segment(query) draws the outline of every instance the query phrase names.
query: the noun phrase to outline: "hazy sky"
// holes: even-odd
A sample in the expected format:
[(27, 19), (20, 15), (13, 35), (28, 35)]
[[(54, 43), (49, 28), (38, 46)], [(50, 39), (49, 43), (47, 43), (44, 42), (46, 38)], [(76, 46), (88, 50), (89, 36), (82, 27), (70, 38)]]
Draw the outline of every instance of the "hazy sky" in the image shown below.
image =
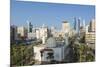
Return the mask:
[(87, 24), (92, 18), (95, 18), (95, 6), (91, 5), (93, 6), (87, 5), (83, 5), (85, 6), (81, 5), (65, 4), (59, 4), (49, 3), (33, 2), (27, 2), (19, 1), (11, 0), (11, 24), (13, 24), (19, 26), (25, 25), (27, 24), (26, 21), (28, 20), (32, 22), (33, 26), (37, 26), (35, 25), (39, 26), (43, 24), (45, 24), (49, 26), (54, 26), (61, 27), (61, 24), (63, 20), (66, 20), (72, 24), (70, 25), (72, 25), (74, 21), (73, 22), (73, 17), (78, 17), (76, 18), (80, 17), (86, 21)]

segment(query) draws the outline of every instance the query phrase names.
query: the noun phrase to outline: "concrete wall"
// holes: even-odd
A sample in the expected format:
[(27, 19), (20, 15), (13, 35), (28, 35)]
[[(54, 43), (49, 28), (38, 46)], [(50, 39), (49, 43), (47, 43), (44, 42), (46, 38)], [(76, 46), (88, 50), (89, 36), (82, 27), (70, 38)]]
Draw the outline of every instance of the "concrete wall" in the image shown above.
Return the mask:
[(35, 60), (41, 61), (41, 55), (40, 50), (45, 48), (43, 47), (45, 46), (35, 46), (33, 47), (34, 49), (35, 58), (34, 56)]

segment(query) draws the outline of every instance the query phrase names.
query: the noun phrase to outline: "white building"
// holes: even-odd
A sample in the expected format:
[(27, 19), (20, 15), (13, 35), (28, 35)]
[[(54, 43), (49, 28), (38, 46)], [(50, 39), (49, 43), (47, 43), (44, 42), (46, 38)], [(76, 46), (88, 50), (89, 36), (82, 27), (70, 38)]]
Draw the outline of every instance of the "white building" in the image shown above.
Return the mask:
[(42, 55), (41, 59), (42, 57), (42, 62), (50, 62), (54, 60), (60, 62), (62, 62), (63, 61), (65, 57), (64, 52), (64, 46), (60, 46), (58, 47), (57, 47), (53, 48), (55, 47), (49, 48), (46, 49), (46, 48), (42, 50), (41, 51)]
[(40, 30), (38, 29), (36, 29), (36, 38), (39, 39), (40, 39)]
[(32, 48), (34, 48), (33, 52), (34, 50), (34, 57), (35, 61), (39, 61), (38, 62), (40, 61), (41, 63), (42, 60), (40, 51), (45, 48), (45, 45), (37, 45)]
[[(56, 39), (52, 37), (51, 37), (47, 40), (46, 44), (42, 45), (44, 44), (32, 47), (34, 48), (35, 57), (34, 55), (36, 61), (40, 62), (41, 63), (49, 63), (53, 61), (62, 62), (63, 62), (66, 56), (66, 48), (68, 44), (68, 39), (66, 39), (63, 41), (56, 41)], [(67, 41), (67, 42), (66, 43), (66, 41)]]
[(36, 30), (36, 37), (37, 39), (41, 39), (43, 44), (45, 44), (46, 40), (46, 39), (48, 36), (48, 29), (44, 24), (43, 26), (37, 29)]
[(27, 36), (28, 34), (28, 39), (32, 39), (36, 38), (36, 33), (28, 33)]
[(52, 26), (50, 29), (50, 32), (52, 36), (55, 36), (56, 32), (57, 31), (55, 27)]

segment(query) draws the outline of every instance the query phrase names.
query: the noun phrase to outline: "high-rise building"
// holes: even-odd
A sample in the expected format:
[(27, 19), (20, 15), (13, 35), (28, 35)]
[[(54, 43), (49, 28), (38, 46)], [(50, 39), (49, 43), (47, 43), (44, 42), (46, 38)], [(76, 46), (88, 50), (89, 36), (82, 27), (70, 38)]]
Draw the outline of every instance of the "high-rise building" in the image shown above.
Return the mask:
[(27, 21), (28, 27), (28, 33), (32, 32), (32, 30), (33, 26), (31, 22)]
[(92, 20), (91, 20), (88, 26), (86, 26), (85, 39), (86, 44), (92, 48), (95, 49), (95, 19), (94, 19)]
[(79, 32), (80, 38), (84, 38), (85, 34), (85, 20), (83, 20), (80, 26), (80, 30), (79, 28), (80, 32), (79, 30), (80, 34)]
[(84, 19), (82, 24), (83, 28), (85, 28), (85, 21)]
[(26, 38), (27, 36), (27, 29), (23, 26), (17, 28), (17, 32), (19, 36), (19, 39), (21, 37)]
[(14, 43), (17, 38), (17, 26), (13, 25), (11, 25), (10, 28), (10, 37), (11, 43)]
[(37, 39), (41, 39), (43, 44), (45, 44), (45, 41), (48, 36), (48, 30), (47, 25), (46, 27), (43, 23), (42, 27), (41, 27), (37, 29), (36, 30), (36, 37)]
[(74, 28), (75, 32), (77, 28), (77, 20), (75, 16), (74, 18)]
[(80, 36), (80, 32), (81, 20), (82, 19), (78, 18), (77, 26), (78, 24), (77, 28), (78, 26), (77, 31), (78, 35)]
[[(32, 39), (36, 38), (36, 28), (34, 27), (33, 26), (31, 22), (27, 21), (27, 29), (28, 31), (27, 35), (28, 39)], [(37, 37), (38, 39), (38, 36)]]
[(48, 36), (48, 30), (47, 26), (46, 26), (43, 24), (40, 30), (40, 35), (42, 40), (42, 44), (45, 44), (46, 40), (46, 39)]
[(95, 19), (92, 19), (90, 22), (90, 24), (89, 31), (94, 32), (95, 32)]
[(70, 23), (67, 22), (69, 21), (63, 21), (62, 24), (62, 32), (67, 33), (70, 31)]

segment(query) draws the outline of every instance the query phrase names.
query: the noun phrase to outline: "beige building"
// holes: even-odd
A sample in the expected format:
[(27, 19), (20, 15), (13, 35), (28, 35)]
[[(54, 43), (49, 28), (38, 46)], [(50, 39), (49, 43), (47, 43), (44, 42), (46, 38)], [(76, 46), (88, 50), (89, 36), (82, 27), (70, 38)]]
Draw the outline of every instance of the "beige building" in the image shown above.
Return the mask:
[(96, 35), (95, 30), (95, 20), (93, 19), (90, 23), (90, 24), (86, 26), (85, 39), (86, 44), (93, 48), (94, 50), (95, 46), (95, 38), (96, 40), (95, 33)]
[(62, 24), (62, 32), (67, 33), (70, 31), (70, 23), (67, 22), (69, 21), (63, 21)]
[(86, 33), (85, 36), (85, 41), (88, 46), (94, 49), (95, 49), (95, 41), (96, 37), (95, 36), (95, 32), (88, 32), (90, 33)]
[(17, 32), (20, 37), (27, 37), (27, 29), (24, 27), (22, 26), (17, 28)]
[(95, 33), (93, 32), (89, 32), (85, 34), (85, 37), (86, 43), (95, 43)]
[(96, 23), (95, 19), (92, 19), (90, 22), (89, 32), (90, 31), (95, 32), (95, 21)]

